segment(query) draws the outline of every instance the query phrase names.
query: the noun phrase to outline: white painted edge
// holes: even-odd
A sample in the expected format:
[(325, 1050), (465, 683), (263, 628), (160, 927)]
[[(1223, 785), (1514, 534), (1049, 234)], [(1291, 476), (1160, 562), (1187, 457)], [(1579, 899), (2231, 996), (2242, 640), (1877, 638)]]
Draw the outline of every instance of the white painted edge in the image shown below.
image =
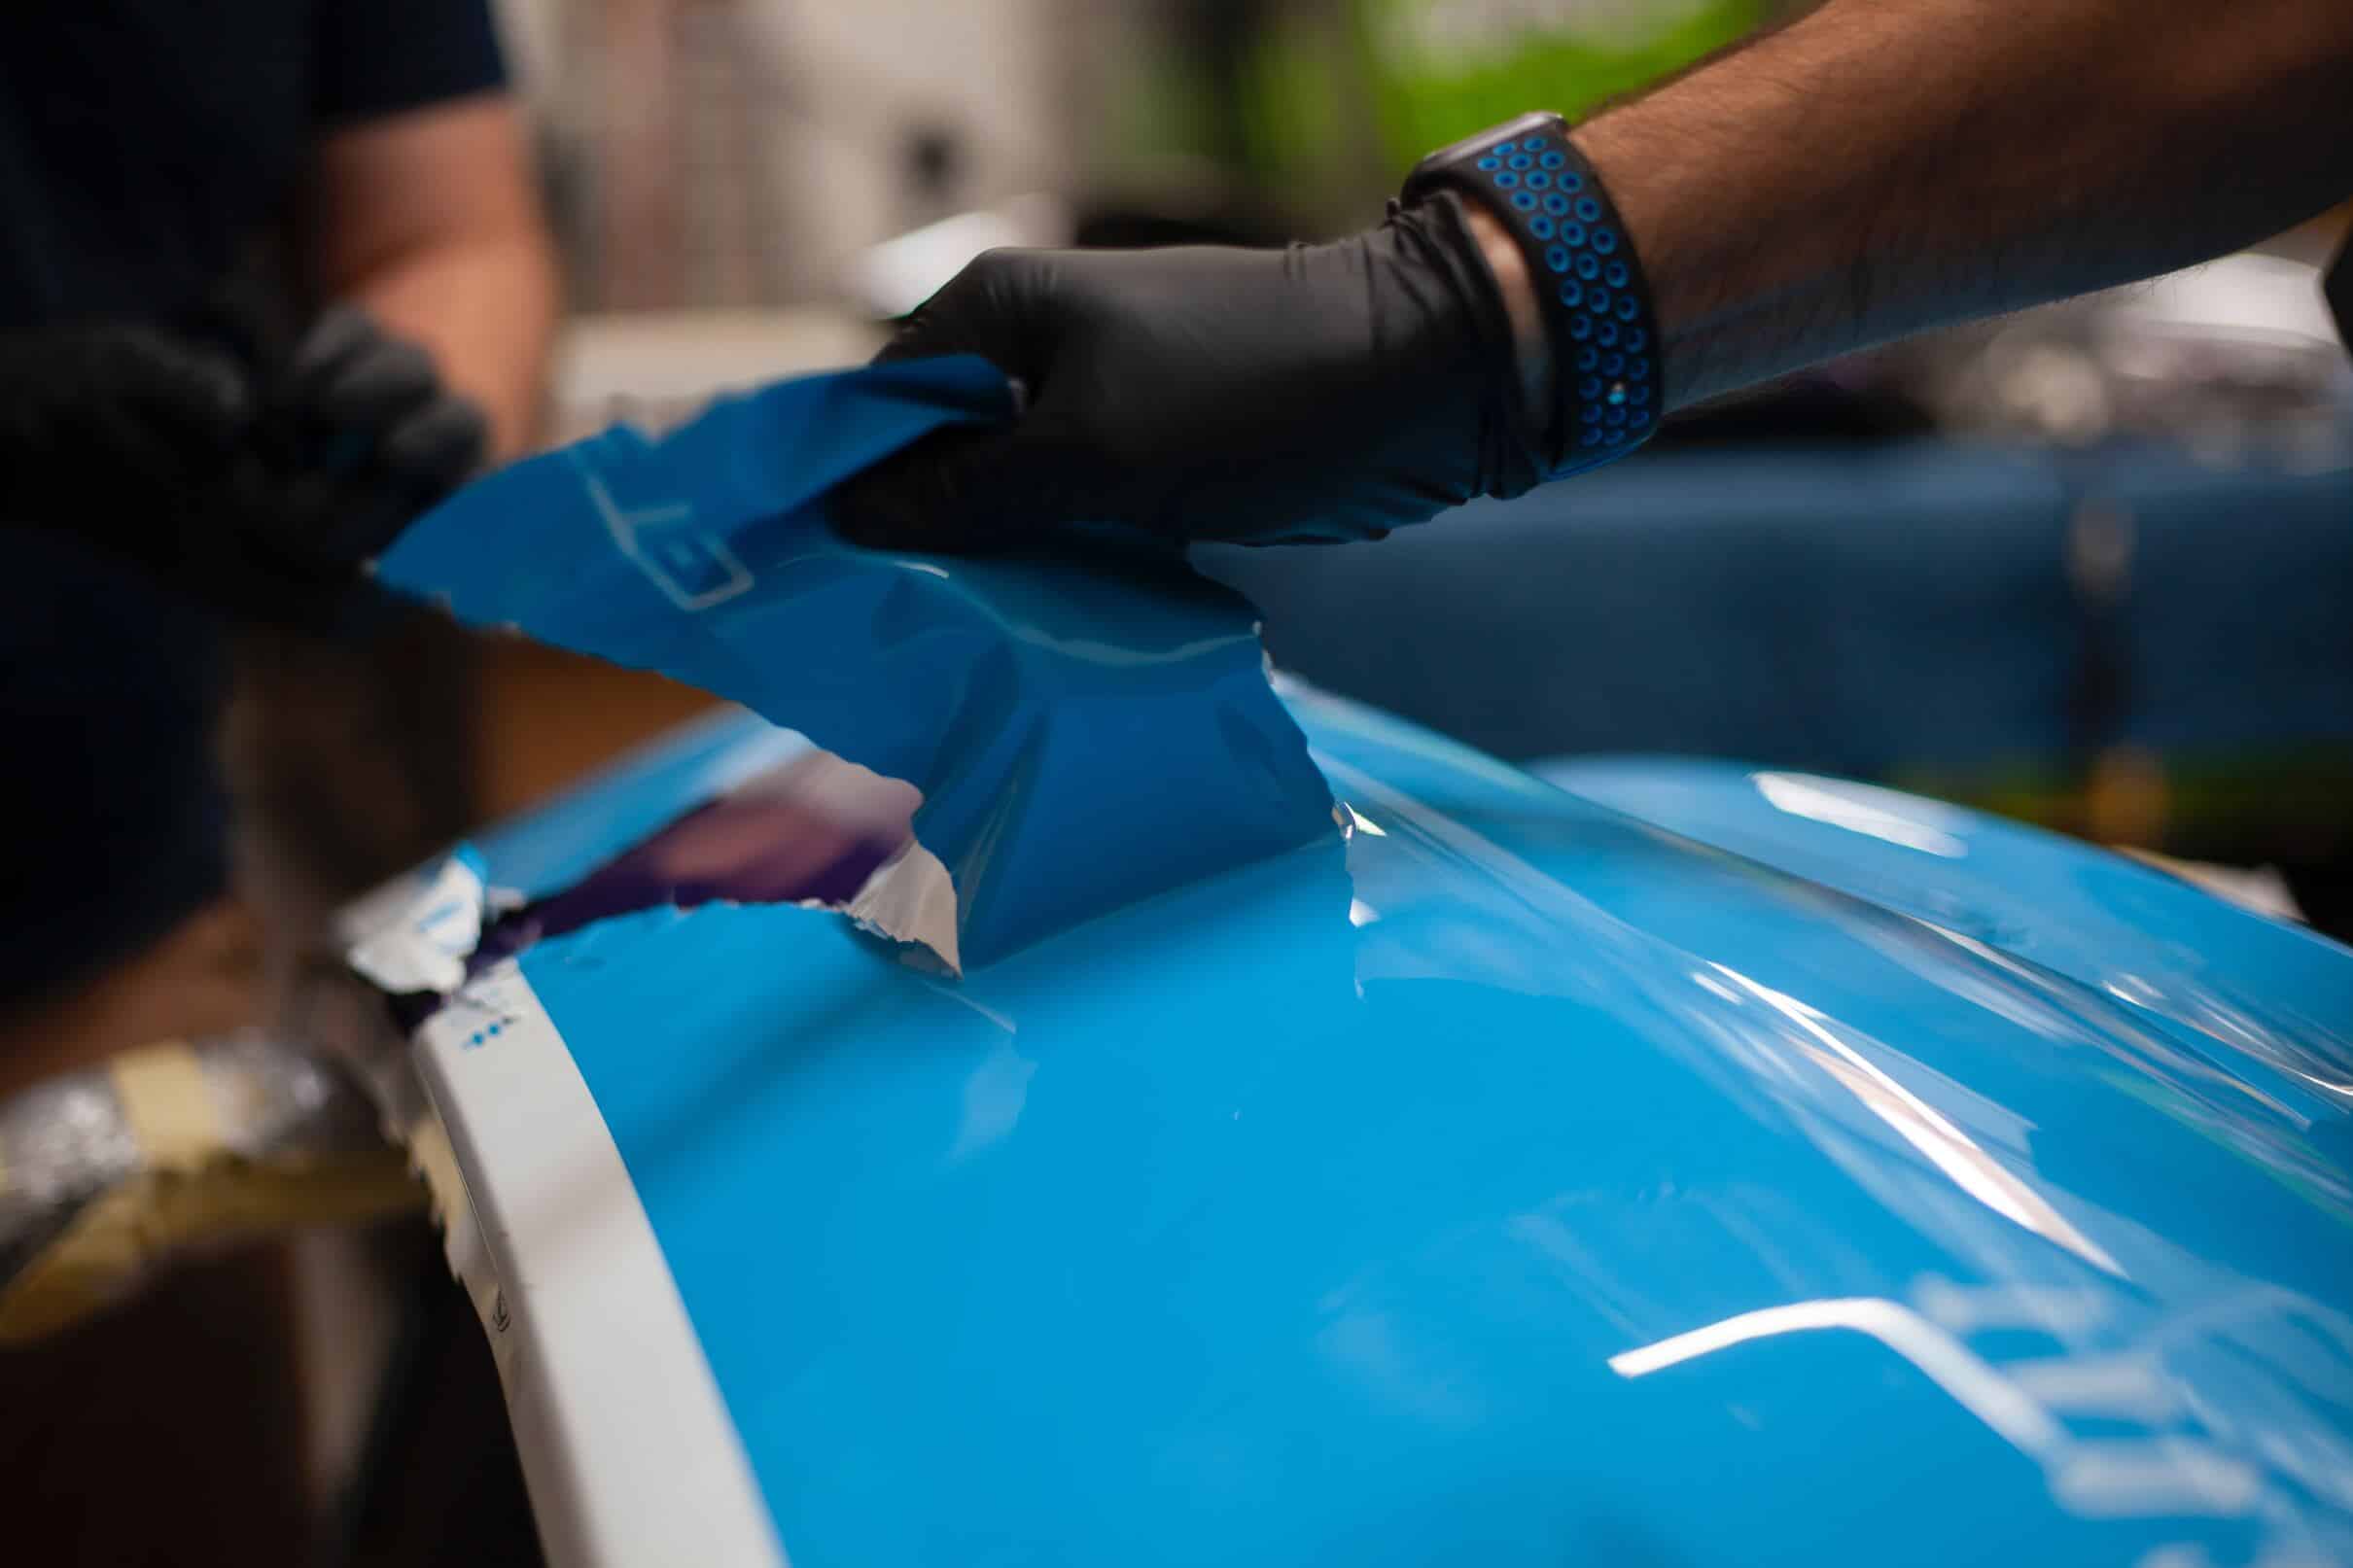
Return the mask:
[(559, 1033), (516, 965), (508, 959), (479, 975), (419, 1030), (414, 1048), (421, 1077), (446, 1130), (471, 1212), (446, 1215), (451, 1261), (482, 1314), (504, 1383), (526, 1481), (549, 1562), (561, 1565), (782, 1565), (787, 1561), (753, 1471), (642, 1204), (606, 1123)]

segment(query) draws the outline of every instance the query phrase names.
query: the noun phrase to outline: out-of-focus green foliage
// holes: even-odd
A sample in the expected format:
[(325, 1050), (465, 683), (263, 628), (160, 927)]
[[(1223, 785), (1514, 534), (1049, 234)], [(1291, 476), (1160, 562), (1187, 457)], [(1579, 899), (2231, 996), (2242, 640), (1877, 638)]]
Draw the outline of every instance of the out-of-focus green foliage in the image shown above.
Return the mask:
[(1430, 149), (1529, 109), (1555, 109), (1574, 117), (1667, 75), (1747, 34), (1770, 15), (1774, 0), (1339, 0), (1335, 3), (1273, 0), (1220, 80), (1217, 69), (1173, 46), (1174, 36), (1108, 64), (1120, 81), (1105, 162), (1134, 166), (1183, 155), (1204, 158), (1303, 217), (1353, 218), (1391, 189), (1416, 157)]
[(1613, 96), (1635, 90), (1745, 35), (1764, 20), (1764, 0), (1358, 0), (1355, 12), (1378, 100), (1382, 132), (1391, 153), (1401, 161), (1528, 109), (1548, 108), (1576, 118)]

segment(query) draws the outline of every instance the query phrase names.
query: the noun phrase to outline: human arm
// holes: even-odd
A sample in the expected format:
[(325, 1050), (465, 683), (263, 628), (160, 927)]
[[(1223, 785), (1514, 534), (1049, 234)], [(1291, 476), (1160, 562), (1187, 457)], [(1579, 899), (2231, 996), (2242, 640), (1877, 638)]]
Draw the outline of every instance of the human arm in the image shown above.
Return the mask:
[[(1668, 406), (1685, 405), (1817, 359), (1938, 323), (2013, 308), (2213, 256), (2293, 223), (2353, 188), (2353, 9), (2336, 0), (2252, 0), (2243, 6), (2060, 0), (2030, 8), (1989, 0), (1836, 0), (1807, 18), (1582, 126), (1571, 137), (1603, 177), (1649, 280), (1663, 335)], [(1515, 383), (1522, 410), (1543, 408), (1551, 371), (1526, 262), (1499, 225), (1474, 204), (1463, 225), (1474, 265), (1424, 268), (1403, 294), (1423, 300), (1457, 293), (1441, 357), (1481, 359), (1484, 376), (1431, 374), (1416, 394), (1343, 406), (1322, 390), (1355, 369), (1359, 389), (1395, 374), (1382, 312), (1344, 308), (1360, 280), (1347, 268), (1292, 269), (1294, 289), (1231, 290), (1228, 261), (1205, 261), (1191, 281), (1118, 254), (1001, 253), (985, 260), (916, 315), (889, 353), (979, 351), (1027, 382), (1036, 413), (1008, 436), (938, 443), (879, 472), (851, 505), (885, 536), (963, 544), (1055, 521), (1106, 518), (1211, 538), (1361, 537), (1480, 494), (1513, 494), (1518, 469), (1466, 463), (1471, 443), (1492, 443), (1502, 383)], [(1201, 505), (1201, 475), (1236, 470), (1276, 480), (1260, 505)], [(1368, 506), (1358, 504), (1369, 469), (1402, 451), (1432, 456)], [(1467, 397), (1489, 405), (1477, 420), (1443, 402)]]
[(362, 119), (324, 137), (314, 180), (309, 245), (316, 290), (330, 301), (289, 353), (235, 356), (140, 325), (94, 320), (0, 340), (0, 509), (10, 521), (79, 529), (119, 554), (239, 615), (332, 624), (348, 610), (360, 565), (490, 457), (518, 455), (536, 426), (555, 293), (512, 106), (494, 92)]
[(2281, 231), (2353, 192), (2353, 7), (2336, 0), (2048, 0), (2033, 6), (1991, 0), (1836, 0), (1796, 23), (1578, 127), (1573, 138), (1610, 189), (1649, 279), (1666, 346), (1665, 381), (1671, 407), (1688, 404), (1863, 346), (1954, 320), (1998, 313), (2191, 264)]
[(479, 405), (490, 423), (489, 456), (507, 460), (530, 448), (539, 429), (559, 294), (553, 258), (539, 208), (520, 112), (505, 92), (486, 92), (333, 130), (321, 142), (309, 187), (305, 246), (316, 289), (323, 298), (359, 305), (390, 335), (423, 346), (445, 383)]

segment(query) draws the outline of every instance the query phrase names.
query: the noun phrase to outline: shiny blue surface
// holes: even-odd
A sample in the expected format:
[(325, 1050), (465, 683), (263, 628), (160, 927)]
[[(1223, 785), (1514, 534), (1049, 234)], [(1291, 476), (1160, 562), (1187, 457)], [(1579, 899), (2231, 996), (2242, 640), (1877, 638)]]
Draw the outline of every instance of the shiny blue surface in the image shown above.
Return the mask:
[(723, 401), (658, 440), (623, 426), (490, 474), (412, 525), (377, 566), (380, 579), (480, 626), (513, 626), (542, 641), (661, 673), (742, 703), (839, 754), (922, 790), (913, 832), (951, 874), (963, 960), (983, 963), (1044, 934), (1190, 879), (1304, 843), (1329, 825), (1330, 796), (1267, 684), (1253, 610), (1238, 596), (1190, 573), (1174, 546), (1104, 537), (1050, 560), (954, 560), (856, 548), (830, 528), (825, 504), (835, 485), (923, 436), (1010, 412), (1002, 375), (968, 355), (805, 377)]
[[(2073, 848), (1941, 818), (1961, 855), (1925, 854), (1804, 816), (1832, 839), (1761, 832), (1714, 850), (1339, 700), (1288, 697), (1351, 829), (1065, 931), (951, 985), (917, 972), (825, 911), (719, 905), (624, 917), (539, 946), (521, 963), (577, 1059), (629, 1166), (794, 1563), (2141, 1563), (2153, 1567), (2353, 1557), (2353, 1198), (2341, 1094), (2353, 955)], [(645, 766), (562, 807), (579, 826), (689, 777)], [(1753, 806), (1698, 801), (1672, 819), (1732, 841)], [(1646, 786), (1630, 771), (1608, 787), (1639, 808)]]
[(2353, 1166), (2353, 966), (2341, 946), (2301, 926), (2245, 915), (2219, 922), (2215, 899), (2172, 875), (2048, 832), (1959, 807), (1849, 782), (1711, 760), (1594, 758), (1538, 766), (1538, 775), (1588, 799), (1907, 915), (2092, 989), (2129, 1007), (2231, 1078), (2309, 1122), (2308, 1135), (2341, 1166)]

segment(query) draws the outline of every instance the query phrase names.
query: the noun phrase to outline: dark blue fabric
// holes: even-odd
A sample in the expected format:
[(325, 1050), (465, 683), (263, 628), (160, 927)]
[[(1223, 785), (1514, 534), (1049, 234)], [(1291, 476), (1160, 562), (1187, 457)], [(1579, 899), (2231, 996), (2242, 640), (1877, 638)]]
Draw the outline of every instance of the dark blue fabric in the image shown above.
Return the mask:
[[(1600, 751), (1700, 753), (1865, 777), (2061, 764), (2087, 744), (2138, 743), (2175, 757), (2353, 744), (2353, 470), (2303, 472), (2258, 465), (2218, 470), (2147, 449), (2072, 457), (1917, 443), (1860, 452), (1658, 453), (1503, 504), (1482, 504), (1375, 544), (1308, 552), (1196, 548), (1195, 560), (1261, 607), (1271, 655), (1310, 679), (1514, 759)], [(2071, 518), (2092, 498), (2129, 517), (2134, 547), (2122, 599), (2102, 616), (2117, 667), (2105, 714), (2083, 712), (2090, 610), (2069, 578)]]
[(64, 534), (0, 526), (0, 723), (5, 725), (7, 764), (0, 772), (0, 853), (9, 870), (0, 880), (0, 1006), (54, 992), (109, 960), (134, 952), (228, 887), (227, 799), (212, 753), (213, 724), (226, 684), (220, 633), (201, 610)]
[[(25, 0), (10, 7), (0, 51), (0, 331), (93, 317), (186, 323), (249, 262), (289, 208), (303, 166), (323, 131), (495, 87), (506, 80), (485, 0)], [(0, 722), (7, 724), (7, 784), (0, 794), (6, 861), (5, 940), (0, 940), (0, 1004), (48, 992), (151, 939), (226, 887), (226, 801), (209, 749), (223, 669), (220, 632), (202, 611), (53, 530), (62, 518), (41, 515), (42, 532), (0, 527), (8, 554), (0, 578)], [(174, 502), (169, 482), (129, 505)], [(116, 472), (135, 492), (149, 475)]]
[(0, 328), (94, 314), (161, 319), (184, 314), (240, 263), (284, 214), (320, 131), (495, 87), (506, 78), (484, 0), (18, 0), (9, 7), (0, 56)]

